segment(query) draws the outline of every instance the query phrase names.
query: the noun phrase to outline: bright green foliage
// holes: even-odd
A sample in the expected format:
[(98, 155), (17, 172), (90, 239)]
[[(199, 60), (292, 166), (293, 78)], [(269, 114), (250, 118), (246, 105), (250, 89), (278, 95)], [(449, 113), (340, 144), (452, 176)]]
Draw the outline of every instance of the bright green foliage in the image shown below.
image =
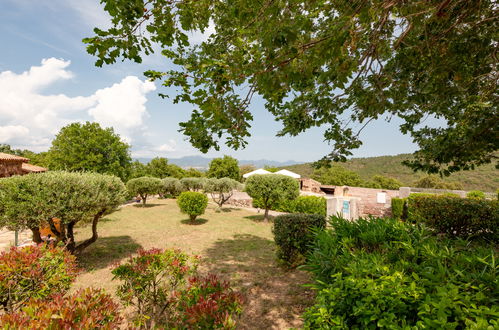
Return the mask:
[(126, 185), (128, 192), (136, 196), (140, 195), (143, 204), (141, 204), (145, 207), (148, 196), (151, 195), (158, 194), (161, 190), (163, 186), (162, 179), (145, 176), (147, 177), (142, 177), (129, 180)]
[(316, 239), (310, 251), (305, 269), (311, 271), (316, 281), (314, 286), (317, 291), (316, 304), (304, 313), (304, 329), (331, 329), (418, 328), (433, 329), (496, 328), (499, 324), (499, 318), (496, 253), (492, 246), (471, 245), (466, 241), (433, 236), (422, 226), (401, 222), (395, 219), (361, 219), (354, 221), (332, 218), (330, 223), (333, 228), (316, 233)]
[(204, 173), (201, 171), (194, 168), (190, 168), (186, 170), (184, 170), (183, 178), (184, 177), (204, 177)]
[(147, 176), (148, 173), (147, 166), (139, 161), (133, 161), (131, 165), (131, 170), (130, 179), (138, 178), (140, 177)]
[(32, 299), (18, 312), (5, 314), (0, 317), (0, 322), (4, 329), (115, 329), (120, 328), (122, 320), (119, 310), (120, 306), (112, 300), (111, 296), (107, 294), (101, 289), (84, 289), (68, 296), (60, 294), (55, 294), (47, 299)]
[(379, 175), (374, 175), (376, 176), (373, 176), (372, 180), (364, 185), (363, 186), (371, 188), (384, 189), (393, 190), (397, 190), (402, 186), (401, 182), (393, 178), (383, 176)]
[[(97, 228), (98, 221), (105, 215), (113, 211), (124, 202), (126, 194), (125, 186), (119, 178), (115, 176), (91, 173), (75, 173), (50, 171), (52, 172), (5, 178), (0, 181), (0, 194), (4, 196), (0, 201), (0, 227), (4, 226), (17, 230), (30, 229), (33, 233), (33, 241), (41, 243), (39, 228), (48, 225), (58, 241), (64, 242), (65, 246), (71, 251), (79, 253), (98, 239)], [(76, 245), (74, 234), (74, 227), (79, 222), (92, 224), (92, 237)], [(60, 231), (55, 227), (54, 218), (60, 219), (62, 227)]]
[(226, 155), (222, 158), (216, 158), (211, 161), (207, 173), (207, 177), (214, 178), (230, 178), (236, 180), (240, 180), (240, 174), (238, 161), (234, 158)]
[(264, 169), (267, 170), (269, 172), (274, 173), (280, 170), (280, 168), (272, 166), (266, 165), (265, 164)]
[(460, 190), (463, 188), (461, 184), (457, 182), (446, 182), (437, 176), (433, 175), (428, 175), (430, 176), (423, 177), (415, 182), (414, 181), (414, 186), (420, 188), (446, 189), (453, 190)]
[(12, 149), (11, 145), (5, 144), (0, 144), (0, 152), (19, 156), (27, 158), (31, 161), (28, 163), (44, 167), (48, 167), (49, 165), (47, 158), (47, 152), (44, 152), (36, 153), (32, 151), (24, 149), (25, 150), (17, 149)]
[(121, 140), (119, 135), (115, 134), (112, 128), (101, 128), (98, 123), (94, 123), (86, 122), (85, 124), (77, 123), (73, 123), (62, 128), (53, 141), (47, 156), (50, 168), (55, 170), (78, 171), (87, 171), (118, 176), (125, 182), (131, 173), (131, 167), (130, 146)]
[(352, 171), (348, 170), (343, 167), (339, 165), (334, 165), (330, 167), (323, 167), (315, 170), (312, 178), (318, 181), (322, 184), (326, 185), (351, 186), (362, 186), (364, 182), (363, 182), (358, 174)]
[(477, 190), (472, 190), (474, 191), (470, 191), (466, 194), (467, 198), (485, 199), (485, 193), (481, 191)]
[(50, 296), (56, 294), (65, 294), (69, 289), (71, 285), (78, 273), (76, 262), (76, 258), (67, 251), (61, 248), (51, 248), (44, 245), (37, 246), (29, 246), (22, 248), (13, 248), (0, 254), (0, 305), (5, 311), (12, 312), (19, 310), (29, 299), (45, 299)]
[(174, 164), (169, 164), (167, 159), (162, 157), (156, 157), (149, 162), (146, 166), (148, 176), (159, 178), (171, 177), (180, 178), (184, 177), (186, 174), (184, 170), (178, 166)]
[(483, 199), (467, 198), (460, 198), (427, 194), (411, 194), (408, 198), (408, 202), (409, 220), (413, 222), (421, 222), (436, 230), (437, 232), (459, 237), (488, 237), (495, 240), (499, 240), (499, 201), (495, 200), (491, 201)]
[(182, 213), (189, 215), (191, 222), (194, 222), (197, 216), (204, 214), (206, 208), (208, 203), (208, 197), (203, 193), (197, 192), (187, 191), (181, 193), (177, 199), (177, 203)]
[[(272, 206), (271, 210), (282, 212), (292, 213), (315, 214), (326, 216), (327, 209), (326, 200), (324, 197), (314, 196), (299, 196), (293, 200), (284, 200)], [(254, 199), (252, 202), (254, 208), (264, 208), (263, 202), (258, 199)]]
[(154, 325), (158, 326), (171, 324), (175, 316), (175, 305), (170, 300), (176, 297), (172, 294), (186, 287), (188, 277), (196, 273), (198, 262), (197, 258), (188, 255), (176, 249), (159, 250), (154, 248), (149, 250), (139, 250), (137, 256), (129, 257), (127, 261), (115, 267), (112, 271), (114, 279), (122, 282), (117, 289), (116, 294), (125, 306), (132, 306), (134, 311), (134, 319), (135, 325), (150, 328)]
[(171, 197), (175, 197), (179, 195), (183, 190), (183, 187), (179, 179), (170, 177), (167, 177), (162, 180), (162, 187), (160, 191), (163, 195), (167, 195)]
[(273, 206), (278, 204), (282, 201), (287, 200), (292, 200), (298, 197), (299, 193), (299, 183), (294, 179), (287, 176), (276, 174), (269, 174), (265, 175), (251, 175), (246, 181), (245, 186), (245, 190), (254, 200), (258, 200), (262, 202), (262, 205), (265, 210), (264, 219), (268, 222), (268, 212)]
[(406, 220), (407, 214), (406, 198), (397, 198), (395, 197), (391, 199), (391, 208), (392, 216), (397, 219), (401, 219)]
[[(148, 78), (164, 80), (165, 87), (179, 87), (174, 102), (188, 102), (196, 107), (189, 121), (181, 123), (181, 129), (194, 146), (205, 152), (211, 148), (219, 149), (225, 135), (227, 146), (235, 148), (245, 147), (253, 115), (248, 109), (255, 94), (263, 97), (266, 109), (284, 125), (278, 135), (297, 135), (310, 128), (325, 125), (324, 139), (335, 146), (328, 159), (343, 160), (362, 144), (358, 135), (367, 123), (384, 116), (401, 118), (401, 133), (411, 134), (420, 149), (411, 165), (415, 169), (446, 174), (493, 160), (493, 152), (499, 149), (497, 134), (499, 121), (489, 119), (498, 117), (497, 83), (495, 71), (498, 23), (496, 17), (495, 1), (436, 1), (312, 1), (298, 0), (262, 2), (242, 0), (226, 1), (200, 0), (194, 2), (162, 0), (150, 1), (103, 0), (112, 22), (108, 31), (96, 28), (92, 37), (84, 39), (88, 53), (98, 56), (96, 65), (110, 64), (121, 58), (142, 62), (142, 56), (152, 54), (155, 44), (177, 67), (167, 72), (147, 71)], [(189, 43), (189, 34), (207, 31), (210, 22), (216, 32), (206, 41)], [(423, 125), (429, 115), (445, 122), (437, 128)]]
[(243, 182), (244, 179), (243, 176), (245, 174), (253, 171), (256, 170), (255, 166), (253, 165), (242, 165), (239, 167), (240, 177), (238, 180), (241, 182)]
[(201, 191), (205, 189), (207, 182), (206, 178), (194, 177), (188, 177), (180, 179), (180, 183), (182, 184), (182, 190), (185, 191), (185, 190), (192, 191)]
[(233, 179), (229, 178), (223, 178), (219, 179), (215, 178), (210, 178), (207, 182), (205, 190), (206, 192), (210, 193), (213, 200), (220, 208), (232, 197), (234, 190), (239, 190), (243, 187), (239, 182)]
[(312, 214), (288, 214), (286, 215), (280, 215), (274, 218), (273, 232), (275, 241), (277, 248), (277, 256), (287, 267), (295, 267), (303, 263), (311, 245), (315, 239), (312, 234), (313, 230), (324, 229), (326, 225), (326, 218), (322, 215)]

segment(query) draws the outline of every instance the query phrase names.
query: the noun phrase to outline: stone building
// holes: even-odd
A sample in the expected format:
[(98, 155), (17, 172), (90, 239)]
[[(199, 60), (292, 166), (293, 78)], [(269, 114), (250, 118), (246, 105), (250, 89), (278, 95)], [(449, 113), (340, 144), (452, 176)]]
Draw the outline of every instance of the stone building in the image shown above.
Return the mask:
[(37, 173), (46, 172), (48, 169), (35, 165), (29, 164), (29, 160), (30, 159), (14, 155), (4, 153), (0, 153), (0, 177), (8, 177), (16, 175), (23, 175), (31, 173)]

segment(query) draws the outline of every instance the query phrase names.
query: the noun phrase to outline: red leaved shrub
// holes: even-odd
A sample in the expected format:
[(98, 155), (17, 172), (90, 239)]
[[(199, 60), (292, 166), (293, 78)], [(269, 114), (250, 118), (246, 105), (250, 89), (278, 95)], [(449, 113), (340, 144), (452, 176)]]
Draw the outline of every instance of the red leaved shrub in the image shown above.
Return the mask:
[(81, 329), (112, 329), (116, 328), (121, 324), (122, 320), (118, 310), (119, 306), (113, 301), (109, 295), (98, 289), (85, 289), (67, 297), (60, 294), (43, 299), (32, 299), (22, 308), (19, 311), (10, 313), (0, 316), (0, 326), (7, 329), (70, 329), (74, 330)]
[(62, 248), (41, 245), (37, 246), (29, 246), (21, 248), (12, 247), (9, 251), (0, 253), (0, 304), (6, 312), (12, 312), (17, 310), (30, 299), (43, 299), (51, 295), (66, 293), (78, 273), (75, 257), (66, 250)]

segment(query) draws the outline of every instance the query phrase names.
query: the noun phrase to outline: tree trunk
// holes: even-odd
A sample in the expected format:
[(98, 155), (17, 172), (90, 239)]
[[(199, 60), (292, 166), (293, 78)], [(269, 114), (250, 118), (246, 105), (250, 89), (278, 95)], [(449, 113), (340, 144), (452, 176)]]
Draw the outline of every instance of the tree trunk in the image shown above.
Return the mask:
[(96, 241), (98, 237), (97, 228), (98, 221), (99, 221), (103, 214), (104, 214), (105, 210), (102, 210), (94, 216), (92, 223), (92, 237), (81, 243), (77, 246), (75, 248), (75, 254), (79, 254), (83, 252), (83, 250)]
[(264, 217), (264, 221), (267, 222), (270, 220), (268, 218), (269, 214), (269, 210), (267, 207), (265, 210)]
[(190, 219), (191, 223), (195, 223), (194, 222), (197, 216), (195, 215), (190, 215)]
[(32, 240), (37, 244), (41, 244), (43, 242), (41, 238), (40, 231), (38, 227), (34, 227), (36, 228), (30, 228), (30, 229), (32, 232)]
[(141, 196), (142, 198), (142, 207), (145, 207), (147, 198), (147, 195), (143, 196)]
[(67, 237), (66, 242), (64, 242), (67, 249), (72, 253), (74, 252), (75, 248), (74, 229), (75, 222), (72, 222), (68, 224), (67, 229)]

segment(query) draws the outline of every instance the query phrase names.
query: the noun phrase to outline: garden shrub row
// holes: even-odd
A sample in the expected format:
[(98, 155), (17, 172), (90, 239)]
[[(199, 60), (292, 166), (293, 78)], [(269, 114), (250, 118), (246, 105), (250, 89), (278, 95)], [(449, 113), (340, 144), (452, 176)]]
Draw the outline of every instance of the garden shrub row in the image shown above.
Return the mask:
[(308, 250), (314, 239), (312, 232), (316, 230), (324, 229), (326, 225), (326, 220), (323, 215), (313, 214), (285, 214), (274, 218), (273, 232), (275, 242), (277, 246), (277, 256), (287, 267), (293, 267), (303, 263)]
[[(281, 201), (272, 206), (272, 210), (281, 212), (294, 213), (317, 214), (321, 215), (326, 216), (327, 207), (325, 198), (317, 196), (299, 196), (293, 200), (287, 200)], [(253, 199), (252, 203), (254, 208), (264, 208), (262, 201), (258, 199)]]
[(481, 237), (495, 240), (499, 240), (499, 201), (474, 198), (458, 198), (450, 196), (442, 196), (427, 194), (413, 194), (408, 197), (407, 203), (408, 205), (408, 220), (411, 222), (421, 222), (441, 233), (461, 237)]
[(307, 309), (303, 316), (305, 329), (351, 329), (397, 328), (460, 329), (466, 328), (489, 329), (499, 328), (499, 291), (497, 287), (497, 257), (495, 247), (472, 244), (464, 240), (433, 235), (422, 223), (412, 224), (394, 219), (367, 218), (353, 222), (339, 218), (331, 218), (331, 229), (316, 232), (316, 236), (305, 266), (313, 275), (315, 280), (314, 287), (317, 292), (315, 305)]

